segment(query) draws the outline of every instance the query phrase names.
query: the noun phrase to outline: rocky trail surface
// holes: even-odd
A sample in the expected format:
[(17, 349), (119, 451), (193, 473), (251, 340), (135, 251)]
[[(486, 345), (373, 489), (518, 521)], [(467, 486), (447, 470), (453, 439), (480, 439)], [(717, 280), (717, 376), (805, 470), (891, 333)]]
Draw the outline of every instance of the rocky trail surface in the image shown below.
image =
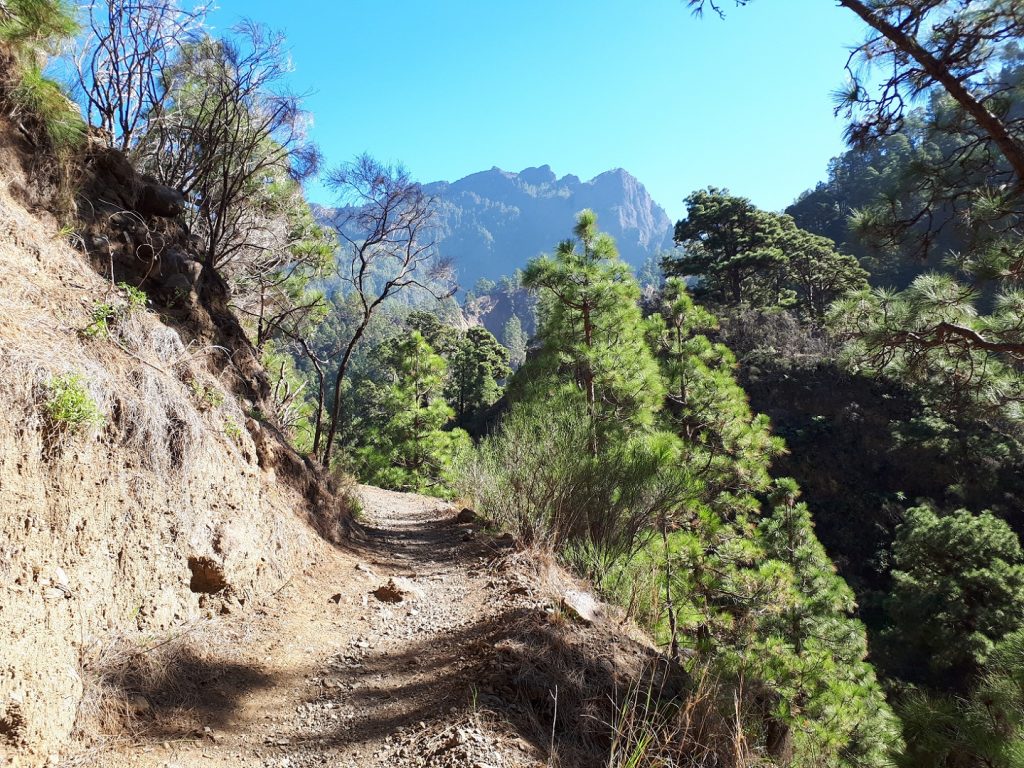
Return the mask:
[[(455, 766), (505, 768), (546, 764), (546, 744), (529, 742), (512, 723), (536, 717), (503, 670), (514, 667), (516, 653), (530, 654), (530, 641), (520, 633), (524, 622), (543, 629), (556, 611), (515, 567), (516, 556), (506, 540), (493, 538), (456, 514), (458, 510), (435, 499), (360, 487), (366, 540), (350, 552), (338, 550), (288, 583), (258, 609), (220, 619), (227, 642), (210, 648), (200, 659), (184, 658), (175, 674), (188, 677), (202, 694), (176, 697), (173, 685), (132, 694), (138, 728), (128, 744), (72, 759), (74, 763), (171, 768), (238, 765), (289, 768), (312, 766)], [(533, 723), (549, 733), (553, 724)]]

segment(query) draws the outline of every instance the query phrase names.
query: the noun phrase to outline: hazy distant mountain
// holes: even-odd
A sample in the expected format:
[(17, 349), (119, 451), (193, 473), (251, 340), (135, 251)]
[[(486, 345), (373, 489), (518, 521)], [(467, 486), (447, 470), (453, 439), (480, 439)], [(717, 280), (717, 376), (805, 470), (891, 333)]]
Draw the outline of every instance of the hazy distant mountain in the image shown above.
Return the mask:
[(495, 168), (471, 175), (452, 183), (438, 182), (425, 185), (425, 189), (440, 199), (440, 251), (456, 263), (460, 286), (470, 289), (480, 277), (496, 279), (524, 266), (528, 260), (542, 253), (551, 253), (558, 242), (570, 236), (576, 214), (586, 207), (596, 211), (600, 228), (616, 239), (622, 257), (631, 264), (640, 265), (651, 255), (671, 246), (672, 222), (637, 179), (621, 168), (606, 172), (586, 182), (571, 174), (558, 179), (548, 165), (512, 173)]
[[(576, 214), (586, 207), (596, 211), (600, 228), (615, 237), (621, 256), (637, 267), (650, 256), (671, 246), (672, 222), (639, 181), (623, 169), (611, 170), (585, 182), (573, 174), (558, 178), (547, 164), (513, 173), (496, 168), (471, 175), (451, 183), (442, 181), (425, 184), (424, 189), (439, 199), (438, 238), (440, 253), (455, 263), (461, 290), (470, 289), (482, 277), (496, 279), (524, 266), (528, 260), (542, 253), (551, 253), (559, 241), (570, 237)], [(331, 210), (321, 209), (324, 217), (331, 218)]]

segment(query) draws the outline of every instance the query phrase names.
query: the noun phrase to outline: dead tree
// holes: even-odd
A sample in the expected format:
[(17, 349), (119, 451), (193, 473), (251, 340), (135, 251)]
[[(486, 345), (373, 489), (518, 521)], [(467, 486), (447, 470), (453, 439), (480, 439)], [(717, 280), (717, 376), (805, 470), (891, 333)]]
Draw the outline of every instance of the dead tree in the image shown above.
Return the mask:
[(160, 113), (169, 95), (166, 75), (176, 62), (183, 47), (195, 41), (202, 32), (206, 11), (205, 5), (183, 10), (174, 0), (109, 0), (103, 3), (93, 2), (83, 8), (83, 30), (72, 51), (73, 89), (88, 123), (100, 128), (108, 145), (128, 154), (146, 131), (150, 117)]
[(202, 238), (204, 267), (220, 268), (254, 250), (252, 236), (261, 232), (260, 211), (266, 179), (285, 172), (297, 181), (310, 177), (319, 166), (319, 151), (306, 137), (307, 114), (301, 107), (301, 96), (288, 92), (284, 83), (290, 66), (283, 36), (248, 22), (231, 29), (231, 35), (220, 39), (207, 38), (183, 48), (180, 58), (168, 74), (170, 95), (159, 113), (150, 118), (147, 134), (139, 148), (142, 166), (164, 184), (182, 191), (190, 203), (185, 214), (192, 232)]
[(455, 288), (450, 265), (437, 259), (433, 231), (434, 199), (412, 180), (403, 166), (383, 164), (364, 154), (330, 174), (330, 182), (345, 206), (335, 223), (341, 245), (338, 261), (339, 275), (347, 290), (355, 296), (358, 315), (350, 337), (341, 348), (334, 377), (334, 390), (324, 440), (322, 420), (318, 413), (314, 436), (314, 453), (321, 456), (324, 465), (329, 466), (333, 447), (343, 420), (343, 386), (353, 354), (378, 308), (400, 291), (417, 286), (438, 299), (453, 295)]

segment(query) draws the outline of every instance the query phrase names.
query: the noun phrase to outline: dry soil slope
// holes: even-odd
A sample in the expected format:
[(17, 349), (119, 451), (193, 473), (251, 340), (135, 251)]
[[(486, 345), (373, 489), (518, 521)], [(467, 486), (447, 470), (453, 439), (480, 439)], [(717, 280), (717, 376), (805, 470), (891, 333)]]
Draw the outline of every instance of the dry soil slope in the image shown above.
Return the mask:
[[(207, 350), (190, 346), (151, 312), (139, 313), (121, 324), (114, 339), (83, 336), (97, 304), (121, 299), (59, 232), (58, 222), (23, 208), (14, 195), (23, 184), (16, 150), (0, 145), (0, 365), (0, 753), (30, 763), (44, 761), (64, 748), (76, 727), (89, 729), (89, 690), (117, 637), (130, 645), (224, 608), (239, 610), (282, 585), (298, 564), (317, 558), (324, 547), (306, 524), (305, 500), (275, 480), (272, 469), (260, 466), (251, 432), (259, 429), (205, 364)], [(104, 416), (102, 426), (63, 434), (45, 413), (49, 382), (63, 375), (78, 375)]]

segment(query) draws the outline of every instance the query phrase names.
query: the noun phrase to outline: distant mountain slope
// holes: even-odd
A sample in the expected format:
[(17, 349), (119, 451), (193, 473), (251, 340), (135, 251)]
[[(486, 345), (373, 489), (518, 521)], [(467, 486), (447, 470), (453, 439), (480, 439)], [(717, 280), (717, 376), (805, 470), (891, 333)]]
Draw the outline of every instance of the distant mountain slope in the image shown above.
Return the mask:
[[(460, 290), (471, 289), (479, 278), (496, 279), (524, 266), (528, 260), (542, 253), (552, 251), (558, 242), (570, 236), (576, 213), (589, 207), (598, 214), (599, 226), (616, 239), (622, 258), (634, 265), (640, 265), (651, 255), (671, 246), (672, 222), (639, 181), (623, 169), (610, 170), (586, 182), (571, 174), (558, 178), (547, 164), (513, 173), (493, 168), (450, 183), (442, 181), (425, 184), (424, 189), (439, 199), (438, 238), (441, 254), (455, 262)], [(329, 209), (320, 209), (321, 215), (330, 221), (337, 213)]]

